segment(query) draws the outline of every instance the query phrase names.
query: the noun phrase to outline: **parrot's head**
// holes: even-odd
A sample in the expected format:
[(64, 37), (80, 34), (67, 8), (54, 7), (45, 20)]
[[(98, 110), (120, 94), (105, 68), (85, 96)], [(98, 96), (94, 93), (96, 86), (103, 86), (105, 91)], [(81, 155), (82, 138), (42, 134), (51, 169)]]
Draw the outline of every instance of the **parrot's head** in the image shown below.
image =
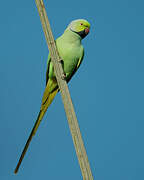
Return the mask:
[(88, 35), (90, 28), (90, 23), (87, 21), (83, 19), (78, 19), (73, 21), (68, 25), (68, 26), (66, 30), (69, 30), (79, 35), (82, 39), (86, 36)]

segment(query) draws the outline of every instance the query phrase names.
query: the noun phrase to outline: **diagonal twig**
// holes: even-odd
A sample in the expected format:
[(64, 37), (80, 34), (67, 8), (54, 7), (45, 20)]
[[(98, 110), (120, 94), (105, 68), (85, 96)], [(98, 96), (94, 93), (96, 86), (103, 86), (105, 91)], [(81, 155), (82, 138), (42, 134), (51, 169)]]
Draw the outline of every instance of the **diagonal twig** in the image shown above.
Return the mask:
[(81, 135), (78, 123), (74, 109), (70, 95), (68, 87), (66, 81), (62, 78), (64, 74), (61, 63), (60, 64), (61, 58), (58, 53), (53, 36), (50, 26), (50, 25), (46, 12), (44, 5), (43, 0), (35, 0), (38, 10), (43, 29), (47, 43), (51, 56), (52, 61), (54, 66), (54, 70), (58, 84), (61, 94), (65, 110), (68, 121), (68, 122), (72, 137), (75, 148), (79, 163), (82, 174), (84, 180), (93, 180), (93, 178), (89, 163), (88, 159), (84, 145)]

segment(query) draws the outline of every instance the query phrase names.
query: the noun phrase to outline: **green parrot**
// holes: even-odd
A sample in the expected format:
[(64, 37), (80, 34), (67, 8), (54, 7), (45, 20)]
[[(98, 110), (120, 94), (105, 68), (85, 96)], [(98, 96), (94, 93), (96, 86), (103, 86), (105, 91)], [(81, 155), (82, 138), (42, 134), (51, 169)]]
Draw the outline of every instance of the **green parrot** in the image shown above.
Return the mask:
[[(71, 22), (66, 29), (62, 35), (56, 40), (56, 44), (59, 54), (63, 61), (63, 69), (65, 74), (65, 78), (68, 83), (69, 81), (75, 73), (79, 67), (83, 59), (84, 55), (84, 49), (81, 43), (81, 40), (89, 33), (90, 27), (90, 23), (87, 21), (83, 19), (79, 19)], [(24, 148), (18, 163), (14, 172), (17, 173), (20, 165), (28, 148), (29, 145), (32, 138), (35, 134), (46, 111), (49, 106), (53, 100), (59, 90), (59, 89), (56, 78), (54, 72), (53, 64), (51, 61), (50, 53), (48, 57), (46, 76), (46, 87), (43, 96), (40, 111), (38, 115), (38, 117), (33, 128)]]

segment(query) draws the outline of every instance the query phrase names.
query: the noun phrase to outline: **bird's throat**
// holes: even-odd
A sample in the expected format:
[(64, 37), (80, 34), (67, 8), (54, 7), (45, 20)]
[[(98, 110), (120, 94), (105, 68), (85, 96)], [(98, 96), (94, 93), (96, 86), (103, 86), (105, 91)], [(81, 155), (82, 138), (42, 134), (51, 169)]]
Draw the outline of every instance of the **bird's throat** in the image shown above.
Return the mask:
[(88, 33), (84, 30), (77, 32), (71, 29), (70, 28), (71, 31), (79, 35), (82, 39), (86, 37), (84, 36), (87, 36)]

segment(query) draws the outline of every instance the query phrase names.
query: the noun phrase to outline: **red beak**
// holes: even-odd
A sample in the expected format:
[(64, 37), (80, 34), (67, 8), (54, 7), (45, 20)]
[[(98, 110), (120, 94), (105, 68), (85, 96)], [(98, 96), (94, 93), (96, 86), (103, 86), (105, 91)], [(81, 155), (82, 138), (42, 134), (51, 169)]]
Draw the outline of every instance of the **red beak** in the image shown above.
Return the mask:
[(86, 34), (90, 33), (89, 32), (89, 28), (86, 28), (85, 31)]

